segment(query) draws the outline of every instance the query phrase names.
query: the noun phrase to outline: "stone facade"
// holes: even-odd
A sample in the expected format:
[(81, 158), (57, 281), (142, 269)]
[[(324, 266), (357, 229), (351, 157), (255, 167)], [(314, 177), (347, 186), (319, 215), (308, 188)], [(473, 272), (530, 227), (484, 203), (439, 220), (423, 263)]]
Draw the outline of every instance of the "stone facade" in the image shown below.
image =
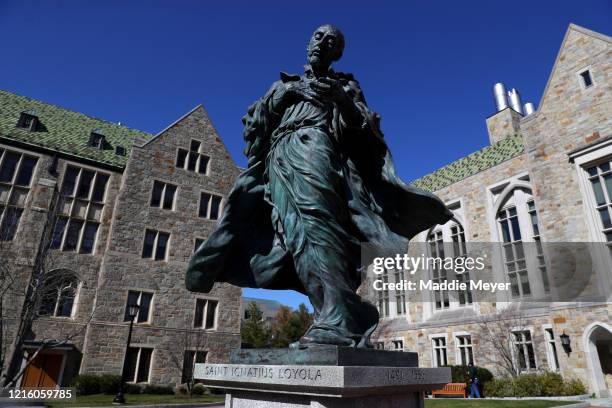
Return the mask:
[[(121, 374), (129, 325), (125, 318), (129, 293), (143, 293), (137, 301), (144, 311), (145, 297), (150, 296), (147, 318), (135, 318), (131, 343), (138, 382), (175, 385), (182, 382), (185, 352), (197, 352), (199, 361), (226, 362), (230, 349), (240, 346), (240, 308), (241, 288), (218, 283), (208, 295), (195, 294), (185, 290), (184, 277), (187, 264), (194, 251), (196, 240), (205, 240), (217, 222), (212, 203), (201, 215), (200, 204), (204, 193), (221, 198), (227, 194), (239, 172), (203, 108), (199, 106), (155, 136), (107, 124), (131, 140), (132, 144), (120, 141), (129, 152), (123, 162), (109, 164), (77, 154), (67, 145), (65, 151), (55, 152), (44, 146), (25, 145), (16, 140), (20, 130), (1, 131), (0, 152), (18, 152), (38, 158), (14, 239), (0, 242), (0, 248), (11, 273), (16, 277), (15, 296), (4, 300), (4, 323), (3, 349), (10, 352), (15, 329), (25, 297), (21, 295), (29, 282), (44, 236), (43, 229), (57, 230), (58, 221), (74, 201), (72, 215), (81, 210), (78, 198), (63, 193), (70, 168), (92, 171), (108, 177), (101, 204), (90, 202), (90, 211), (95, 207), (98, 211), (92, 252), (64, 250), (68, 242), (61, 240), (60, 248), (45, 251), (44, 262), (48, 270), (67, 269), (77, 278), (78, 288), (72, 306), (68, 311), (37, 317), (24, 347), (25, 352), (36, 350), (43, 341), (57, 340), (62, 342), (61, 346), (43, 350), (43, 355), (60, 355), (61, 367), (49, 367), (50, 376), (61, 385), (68, 385), (77, 374)], [(144, 258), (146, 231), (161, 231), (169, 237), (162, 260)], [(163, 204), (151, 205), (155, 181), (176, 187), (170, 208), (165, 209)], [(42, 103), (34, 101), (39, 107), (38, 118), (46, 127), (50, 137), (58, 133), (53, 119)], [(187, 163), (191, 154), (202, 156), (202, 170), (190, 169)], [(180, 148), (188, 152), (182, 169), (176, 164)], [(30, 100), (10, 94), (10, 102), (28, 104)], [(57, 116), (65, 120), (75, 113), (61, 111)], [(81, 230), (78, 247), (85, 245), (85, 232)], [(148, 363), (140, 349), (152, 350)], [(65, 124), (74, 131), (81, 117), (75, 117), (75, 123)], [(79, 143), (86, 147), (90, 128)], [(4, 119), (15, 127), (15, 116)], [(120, 143), (109, 135), (106, 143)], [(159, 240), (153, 243), (155, 252), (160, 248)], [(203, 316), (195, 317), (198, 306)], [(198, 144), (197, 153), (190, 152)], [(224, 205), (221, 199), (219, 213)]]
[[(504, 242), (498, 212), (508, 208), (517, 208), (523, 242), (598, 242), (610, 244), (612, 235), (604, 218), (600, 217), (601, 198), (596, 200), (587, 169), (603, 164), (602, 176), (608, 181), (612, 176), (605, 176), (605, 163), (612, 161), (612, 50), (610, 37), (571, 25), (566, 34), (538, 109), (534, 114), (524, 117), (508, 108), (488, 117), (487, 124), (492, 147), (515, 134), (521, 135), (524, 151), (484, 170), (469, 171), (459, 180), (441, 179), (435, 174), (446, 174), (442, 169), (414, 183), (425, 187), (436, 186), (432, 190), (455, 212), (457, 220), (448, 224), (461, 224), (467, 242)], [(529, 332), (534, 361), (519, 371), (559, 371), (564, 377), (581, 379), (591, 391), (603, 396), (611, 392), (606, 386), (606, 376), (612, 376), (610, 357), (612, 349), (612, 300), (593, 302), (578, 301), (528, 304), (529, 296), (522, 294), (516, 299), (499, 298), (497, 302), (479, 302), (460, 304), (451, 296), (448, 306), (436, 304), (432, 294), (416, 293), (413, 298), (421, 300), (398, 307), (393, 294), (384, 309), (376, 340), (381, 346), (418, 352), (420, 365), (425, 367), (439, 365), (439, 350), (443, 348), (447, 356), (441, 360), (449, 364), (462, 364), (461, 348), (468, 336), (474, 364), (488, 368), (497, 375), (510, 375), (502, 368), (500, 352), (485, 336), (485, 322), (503, 315), (503, 310), (520, 302), (521, 327)], [(612, 287), (612, 252), (607, 249), (591, 253), (594, 271), (592, 284), (609, 294)], [(426, 243), (433, 234), (449, 230), (449, 225), (436, 227), (416, 237), (410, 250), (414, 255), (428, 249)], [(544, 291), (545, 284), (529, 272), (532, 293)], [(562, 334), (569, 335), (572, 351), (566, 352), (560, 340)], [(519, 367), (517, 345), (511, 345), (514, 362)], [(487, 267), (504, 272), (504, 263), (500, 260), (499, 265), (493, 263)], [(537, 217), (539, 235), (533, 231), (531, 214)], [(548, 275), (554, 278), (556, 270), (548, 262)], [(586, 70), (592, 85), (584, 80)], [(444, 232), (445, 241), (451, 232)], [(612, 193), (612, 183), (607, 188)]]

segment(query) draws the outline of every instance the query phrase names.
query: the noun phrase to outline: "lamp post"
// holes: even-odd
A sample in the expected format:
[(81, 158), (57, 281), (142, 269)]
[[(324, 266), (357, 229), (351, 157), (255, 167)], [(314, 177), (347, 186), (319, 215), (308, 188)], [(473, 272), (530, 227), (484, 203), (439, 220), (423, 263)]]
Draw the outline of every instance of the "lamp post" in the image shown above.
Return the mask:
[(132, 330), (133, 326), (134, 318), (138, 315), (139, 305), (135, 304), (128, 305), (128, 316), (130, 320), (128, 333), (126, 350), (125, 352), (122, 370), (121, 379), (118, 391), (113, 401), (114, 404), (125, 404), (124, 392), (124, 388), (126, 380), (126, 370), (128, 354), (131, 341)]

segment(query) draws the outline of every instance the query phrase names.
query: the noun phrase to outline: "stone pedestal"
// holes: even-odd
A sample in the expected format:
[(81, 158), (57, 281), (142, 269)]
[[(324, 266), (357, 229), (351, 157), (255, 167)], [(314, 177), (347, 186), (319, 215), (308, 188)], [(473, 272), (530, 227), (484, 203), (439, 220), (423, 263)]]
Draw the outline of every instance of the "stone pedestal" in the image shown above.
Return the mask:
[[(194, 376), (208, 386), (228, 389), (225, 408), (308, 408), (423, 408), (423, 392), (438, 388), (451, 381), (450, 368), (418, 368), (415, 353), (374, 350), (360, 350), (338, 347), (324, 347), (304, 350), (241, 350), (233, 352), (230, 364), (196, 364)], [(400, 366), (402, 362), (414, 366)], [(318, 362), (310, 365), (310, 360)], [(378, 366), (377, 360), (384, 364)], [(267, 361), (263, 365), (258, 361)], [(240, 361), (248, 362), (241, 365)]]

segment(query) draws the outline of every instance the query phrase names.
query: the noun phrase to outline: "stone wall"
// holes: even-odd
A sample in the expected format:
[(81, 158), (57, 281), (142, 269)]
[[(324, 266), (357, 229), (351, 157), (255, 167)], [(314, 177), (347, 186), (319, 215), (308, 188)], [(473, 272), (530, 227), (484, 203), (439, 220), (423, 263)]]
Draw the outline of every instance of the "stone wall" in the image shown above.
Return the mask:
[[(519, 129), (525, 145), (525, 154), (453, 184), (435, 193), (446, 203), (460, 202), (467, 241), (477, 242), (498, 241), (494, 210), (494, 205), (505, 185), (515, 183), (529, 186), (538, 214), (541, 237), (544, 242), (578, 242), (603, 241), (601, 231), (589, 231), (586, 220), (593, 208), (588, 208), (583, 194), (591, 194), (589, 187), (581, 191), (579, 170), (570, 160), (569, 153), (583, 147), (591, 146), (612, 136), (612, 84), (610, 80), (612, 52), (610, 38), (570, 25), (538, 110), (524, 119), (511, 114), (511, 108), (497, 113), (486, 121), (492, 142)], [(499, 353), (483, 340), (483, 321), (503, 309), (503, 303), (482, 303), (456, 309), (436, 311), (424, 302), (409, 303), (407, 316), (393, 316), (382, 319), (376, 340), (385, 341), (388, 348), (391, 339), (404, 338), (404, 350), (418, 351), (422, 366), (432, 366), (432, 335), (447, 334), (449, 364), (457, 364), (454, 332), (468, 332), (472, 337), (476, 365), (486, 366), (499, 375), (504, 375), (492, 357)], [(612, 309), (611, 303), (576, 303), (544, 303), (537, 307), (523, 307), (521, 314), (532, 331), (538, 370), (549, 370), (549, 364), (543, 325), (549, 325), (554, 331), (561, 372), (566, 377), (580, 378), (595, 392), (585, 340), (592, 323), (610, 324)], [(612, 282), (612, 271), (598, 267), (596, 275), (604, 285)], [(558, 336), (563, 333), (569, 335), (572, 342), (572, 351), (569, 355), (564, 352)], [(595, 86), (585, 88), (579, 74), (589, 68)], [(425, 232), (416, 238), (421, 242), (427, 237)], [(420, 248), (418, 242), (413, 242), (411, 251)]]
[[(101, 272), (96, 315), (88, 334), (88, 344), (83, 361), (82, 373), (120, 373), (127, 334), (127, 324), (123, 322), (129, 289), (153, 292), (150, 322), (135, 324), (132, 340), (133, 345), (154, 348), (149, 379), (153, 383), (180, 383), (181, 368), (171, 362), (172, 355), (180, 354), (180, 367), (185, 348), (192, 348), (184, 338), (201, 334), (202, 343), (199, 348), (208, 352), (207, 361), (218, 362), (226, 360), (230, 349), (239, 346), (240, 305), (241, 289), (225, 284), (216, 284), (210, 294), (197, 295), (186, 291), (184, 281), (187, 264), (193, 253), (195, 238), (206, 238), (215, 227), (216, 221), (200, 218), (198, 212), (201, 192), (215, 193), (223, 196), (227, 194), (239, 172), (212, 126), (203, 108), (198, 107), (150, 141), (140, 146), (135, 146), (125, 171), (123, 182), (116, 205), (110, 240), (106, 250)], [(191, 139), (200, 141), (210, 160), (208, 175), (176, 168), (177, 148), (189, 149)], [(147, 228), (170, 233), (167, 259), (163, 261), (142, 259), (143, 240)], [(196, 300), (199, 296), (219, 301), (217, 329), (204, 331), (193, 327)], [(153, 179), (178, 186), (175, 196), (175, 209), (171, 210), (150, 207)]]
[[(56, 163), (57, 172), (50, 172), (54, 158), (43, 153), (26, 152), (39, 157), (22, 217), (15, 240), (2, 243), (1, 251), (10, 255), (4, 260), (16, 278), (18, 293), (23, 293), (31, 274), (53, 197), (59, 190), (68, 164), (109, 174), (104, 206), (93, 253), (88, 255), (51, 249), (45, 257), (45, 269), (66, 268), (76, 273), (81, 282), (72, 318), (39, 317), (35, 320), (30, 341), (35, 342), (45, 339), (65, 340), (68, 351), (62, 384), (67, 385), (76, 374), (120, 374), (124, 359), (128, 325), (123, 321), (129, 290), (145, 290), (154, 292), (150, 322), (135, 324), (132, 342), (134, 346), (146, 346), (154, 349), (149, 378), (150, 383), (176, 384), (180, 382), (185, 348), (207, 351), (207, 362), (222, 362), (228, 360), (229, 350), (240, 346), (240, 289), (226, 284), (216, 284), (210, 294), (192, 294), (185, 289), (184, 278), (187, 264), (193, 253), (196, 238), (205, 239), (213, 230), (217, 221), (200, 218), (198, 212), (201, 192), (215, 193), (224, 197), (239, 173), (201, 105), (150, 141), (142, 140), (140, 145), (134, 147), (125, 170), (100, 167), (60, 158)], [(210, 157), (209, 172), (205, 175), (176, 168), (177, 148), (189, 149), (192, 138), (201, 141), (203, 153)], [(146, 227), (171, 233), (167, 260), (161, 262), (142, 258), (143, 241)], [(211, 330), (193, 329), (196, 298), (202, 297), (219, 301), (216, 328)], [(3, 350), (9, 350), (24, 297), (17, 295), (4, 300), (4, 325)], [(150, 204), (153, 179), (177, 185), (174, 210), (154, 209)]]

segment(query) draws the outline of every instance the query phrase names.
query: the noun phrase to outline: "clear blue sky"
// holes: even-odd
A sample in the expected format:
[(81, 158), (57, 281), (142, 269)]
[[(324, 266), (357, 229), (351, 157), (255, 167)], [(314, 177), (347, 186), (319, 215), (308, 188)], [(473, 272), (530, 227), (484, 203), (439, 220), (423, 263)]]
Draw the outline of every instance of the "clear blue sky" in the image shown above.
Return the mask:
[[(567, 26), (570, 22), (611, 35), (612, 31), (612, 0), (554, 1), (385, 1), (305, 2), (289, 1), (229, 2), (185, 1), (58, 1), (0, 0), (0, 88), (149, 132), (156, 133), (202, 102), (236, 162), (243, 167), (241, 118), (247, 106), (264, 93), (281, 70), (299, 73), (305, 60), (305, 48), (312, 29), (323, 23), (334, 23), (344, 31), (347, 42), (345, 54), (335, 69), (355, 73), (371, 107), (382, 115), (382, 127), (395, 158), (399, 175), (409, 181), (487, 145), (485, 118), (494, 112), (492, 85), (500, 80), (522, 92), (523, 100), (538, 103)], [(247, 290), (245, 295), (273, 297), (294, 306), (304, 298), (286, 293), (271, 294)]]

